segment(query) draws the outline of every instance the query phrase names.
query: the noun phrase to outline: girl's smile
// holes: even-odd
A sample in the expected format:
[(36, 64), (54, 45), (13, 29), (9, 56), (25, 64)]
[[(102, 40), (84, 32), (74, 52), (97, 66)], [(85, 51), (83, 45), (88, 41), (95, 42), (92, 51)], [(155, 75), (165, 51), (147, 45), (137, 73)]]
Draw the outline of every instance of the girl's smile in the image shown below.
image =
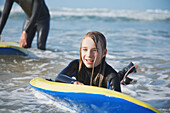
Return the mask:
[(94, 61), (95, 60), (89, 59), (85, 59), (87, 63), (87, 64), (92, 65)]

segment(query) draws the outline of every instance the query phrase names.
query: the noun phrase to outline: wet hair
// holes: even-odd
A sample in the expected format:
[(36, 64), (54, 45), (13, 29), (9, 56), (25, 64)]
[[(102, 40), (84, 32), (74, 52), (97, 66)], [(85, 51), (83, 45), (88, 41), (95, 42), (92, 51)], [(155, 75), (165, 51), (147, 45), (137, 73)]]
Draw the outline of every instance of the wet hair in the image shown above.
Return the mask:
[[(105, 36), (101, 33), (96, 31), (91, 31), (93, 32), (88, 32), (82, 39), (81, 41), (80, 52), (79, 68), (78, 75), (78, 79), (80, 79), (80, 82), (83, 82), (83, 73), (85, 73), (85, 67), (86, 67), (82, 60), (81, 51), (82, 47), (82, 43), (84, 39), (88, 37), (92, 39), (94, 42), (97, 49), (98, 47), (97, 48), (99, 41), (100, 43), (100, 45), (102, 49), (102, 54), (106, 48), (106, 40)], [(90, 81), (90, 85), (92, 85), (94, 82), (94, 84), (99, 86), (100, 87), (101, 87), (104, 76), (105, 66), (105, 55), (102, 59), (102, 60), (100, 64), (99, 71), (94, 79), (95, 80), (91, 80), (93, 79), (94, 68), (94, 64), (93, 64), (91, 77)], [(98, 48), (97, 51), (98, 53)]]

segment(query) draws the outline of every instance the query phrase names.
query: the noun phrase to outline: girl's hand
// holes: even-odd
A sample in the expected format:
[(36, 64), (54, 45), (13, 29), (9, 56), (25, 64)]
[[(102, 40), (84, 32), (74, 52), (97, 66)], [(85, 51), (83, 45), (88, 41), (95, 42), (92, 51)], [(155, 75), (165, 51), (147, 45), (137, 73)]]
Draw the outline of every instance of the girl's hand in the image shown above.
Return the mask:
[(26, 42), (27, 34), (25, 31), (23, 31), (20, 39), (20, 43), (19, 46), (24, 47), (27, 45), (27, 40)]
[(84, 85), (84, 84), (78, 81), (76, 81), (72, 84), (80, 85)]

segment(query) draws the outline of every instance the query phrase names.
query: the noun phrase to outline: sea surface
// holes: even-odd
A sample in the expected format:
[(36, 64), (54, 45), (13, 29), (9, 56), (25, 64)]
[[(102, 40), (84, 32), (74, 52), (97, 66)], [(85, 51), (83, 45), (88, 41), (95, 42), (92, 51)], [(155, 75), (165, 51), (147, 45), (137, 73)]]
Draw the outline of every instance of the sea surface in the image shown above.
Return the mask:
[[(88, 31), (97, 31), (101, 32), (106, 36), (108, 53), (106, 61), (117, 71), (128, 65), (131, 62), (138, 64), (139, 66), (136, 73), (128, 76), (135, 79), (136, 79), (138, 83), (125, 86), (121, 84), (122, 92), (123, 93), (145, 102), (153, 106), (163, 113), (170, 113), (170, 11), (164, 10), (121, 10), (99, 9), (81, 9), (59, 8), (50, 9), (51, 21), (50, 30), (47, 43), (47, 51), (42, 51), (37, 49), (37, 38), (35, 37), (31, 48), (26, 50), (30, 51), (28, 57), (16, 56), (0, 56), (0, 113), (12, 113), (29, 112), (77, 112), (73, 110), (61, 105), (55, 101), (51, 100), (39, 92), (32, 89), (29, 84), (30, 80), (36, 77), (39, 77), (55, 79), (56, 75), (74, 59), (79, 59), (79, 51), (81, 39)], [(12, 10), (2, 35), (2, 40), (19, 42), (25, 15), (23, 11), (20, 8), (16, 7)], [(74, 105), (78, 112), (83, 108), (79, 108)]]

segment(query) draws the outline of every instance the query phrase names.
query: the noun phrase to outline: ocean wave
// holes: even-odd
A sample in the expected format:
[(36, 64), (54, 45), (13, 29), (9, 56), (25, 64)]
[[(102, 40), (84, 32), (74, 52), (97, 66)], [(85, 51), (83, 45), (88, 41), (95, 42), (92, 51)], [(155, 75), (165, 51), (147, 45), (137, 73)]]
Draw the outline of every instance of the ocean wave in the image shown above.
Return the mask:
[[(63, 20), (72, 19), (88, 20), (95, 20), (112, 21), (166, 21), (170, 22), (170, 11), (166, 10), (158, 10), (160, 9), (154, 10), (119, 10), (101, 9), (96, 9), (98, 8), (90, 9), (83, 9), (79, 8), (75, 9), (69, 8), (49, 8), (50, 12), (51, 18), (55, 20), (55, 19), (59, 19)], [(16, 7), (12, 9), (10, 16), (11, 18), (22, 17), (25, 15), (23, 11), (20, 7)]]
[(72, 18), (85, 19), (89, 20), (90, 19), (96, 19), (116, 21), (136, 21), (169, 21), (170, 19), (170, 11), (164, 10), (142, 10), (144, 11), (136, 10), (118, 10), (100, 9), (74, 9), (66, 8), (63, 8), (59, 9), (51, 9), (50, 13), (53, 19), (54, 18), (61, 18), (61, 17), (65, 19), (69, 17), (69, 19)]

